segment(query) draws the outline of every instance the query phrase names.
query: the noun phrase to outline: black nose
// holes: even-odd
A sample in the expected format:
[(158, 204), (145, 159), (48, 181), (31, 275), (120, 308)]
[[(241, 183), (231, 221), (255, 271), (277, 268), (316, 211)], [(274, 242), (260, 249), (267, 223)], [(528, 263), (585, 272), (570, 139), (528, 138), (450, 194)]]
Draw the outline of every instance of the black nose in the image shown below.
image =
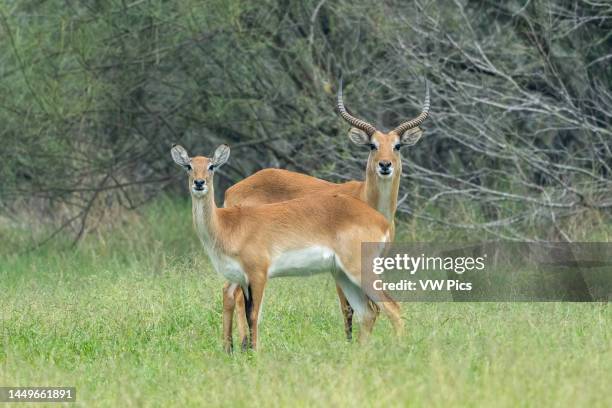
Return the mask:
[(197, 190), (198, 189), (202, 189), (205, 183), (205, 180), (201, 180), (197, 179), (198, 180), (194, 180), (194, 184)]
[(392, 164), (390, 161), (379, 161), (379, 165), (382, 171), (383, 170), (389, 170)]

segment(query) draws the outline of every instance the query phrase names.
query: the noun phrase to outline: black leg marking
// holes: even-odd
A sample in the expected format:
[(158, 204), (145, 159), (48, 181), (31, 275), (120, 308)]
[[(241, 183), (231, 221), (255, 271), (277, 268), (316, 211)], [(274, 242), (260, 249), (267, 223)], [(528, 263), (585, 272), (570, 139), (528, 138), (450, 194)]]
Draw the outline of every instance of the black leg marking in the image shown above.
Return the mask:
[(346, 317), (347, 319), (347, 330), (346, 334), (347, 338), (347, 341), (352, 341), (352, 323), (354, 310), (353, 309), (347, 301)]
[[(249, 328), (249, 336), (252, 340), (252, 330), (253, 324), (252, 317), (253, 303), (253, 299), (252, 294), (250, 288), (250, 284), (245, 292), (243, 289), (243, 293), (245, 301), (245, 307), (246, 317)], [(248, 348), (252, 348), (252, 342), (248, 342), (245, 337), (242, 342), (242, 349), (245, 350)], [(246, 295), (248, 291), (248, 296)]]

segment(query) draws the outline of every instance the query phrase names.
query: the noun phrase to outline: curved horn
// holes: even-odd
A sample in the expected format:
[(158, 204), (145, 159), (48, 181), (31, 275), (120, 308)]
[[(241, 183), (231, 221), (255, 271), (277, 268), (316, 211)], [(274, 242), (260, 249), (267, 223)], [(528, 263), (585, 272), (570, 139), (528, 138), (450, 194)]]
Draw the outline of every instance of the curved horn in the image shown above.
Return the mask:
[(425, 120), (429, 115), (430, 103), (430, 99), (429, 86), (426, 80), (426, 95), (425, 100), (422, 111), (417, 117), (411, 120), (405, 122), (401, 124), (392, 131), (401, 136), (404, 132), (410, 129), (414, 128), (418, 126), (425, 121)]
[(340, 114), (344, 120), (354, 127), (363, 130), (368, 136), (372, 136), (376, 130), (374, 126), (364, 121), (354, 117), (348, 113), (345, 107), (343, 102), (342, 85), (342, 79), (340, 79), (338, 92), (337, 97), (337, 108)]

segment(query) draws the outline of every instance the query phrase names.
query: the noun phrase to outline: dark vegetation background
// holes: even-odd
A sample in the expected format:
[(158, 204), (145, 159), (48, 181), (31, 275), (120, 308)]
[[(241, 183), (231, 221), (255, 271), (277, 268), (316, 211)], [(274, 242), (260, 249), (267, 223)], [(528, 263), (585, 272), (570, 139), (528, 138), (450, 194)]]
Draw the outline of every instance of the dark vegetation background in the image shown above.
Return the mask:
[(416, 146), (405, 150), (399, 217), (451, 230), (465, 229), (509, 239), (575, 240), (580, 232), (606, 220), (612, 207), (612, 3), (605, 1), (353, 1), (223, 0), (144, 1), (3, 0), (0, 7), (0, 221), (29, 227), (44, 226), (41, 243), (66, 230), (77, 240), (86, 232), (121, 219), (122, 215), (166, 191), (185, 195), (184, 174), (173, 165), (169, 153), (170, 143), (181, 143), (193, 153), (209, 154), (219, 142), (230, 143), (233, 155), (218, 179), (222, 189), (263, 167), (282, 167), (337, 181), (362, 178), (366, 154), (347, 140), (348, 127), (333, 110), (339, 75), (345, 79), (345, 102), (352, 112), (386, 130), (419, 113), (424, 97), (424, 80), (429, 81), (432, 101), (431, 116), (424, 124), (426, 135)]

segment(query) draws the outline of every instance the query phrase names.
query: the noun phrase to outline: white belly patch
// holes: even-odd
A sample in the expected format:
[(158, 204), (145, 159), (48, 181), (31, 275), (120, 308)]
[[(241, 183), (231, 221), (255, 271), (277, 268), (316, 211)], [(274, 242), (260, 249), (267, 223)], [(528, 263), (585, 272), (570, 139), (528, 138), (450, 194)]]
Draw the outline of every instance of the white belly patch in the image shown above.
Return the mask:
[(240, 284), (243, 288), (248, 286), (248, 280), (239, 262), (230, 257), (224, 255), (210, 254), (209, 252), (209, 256), (213, 264), (214, 269), (227, 280), (230, 282)]
[(278, 256), (274, 260), (268, 272), (268, 277), (307, 276), (331, 271), (334, 264), (334, 253), (331, 249), (321, 246), (315, 246), (297, 250), (293, 250), (282, 253)]

